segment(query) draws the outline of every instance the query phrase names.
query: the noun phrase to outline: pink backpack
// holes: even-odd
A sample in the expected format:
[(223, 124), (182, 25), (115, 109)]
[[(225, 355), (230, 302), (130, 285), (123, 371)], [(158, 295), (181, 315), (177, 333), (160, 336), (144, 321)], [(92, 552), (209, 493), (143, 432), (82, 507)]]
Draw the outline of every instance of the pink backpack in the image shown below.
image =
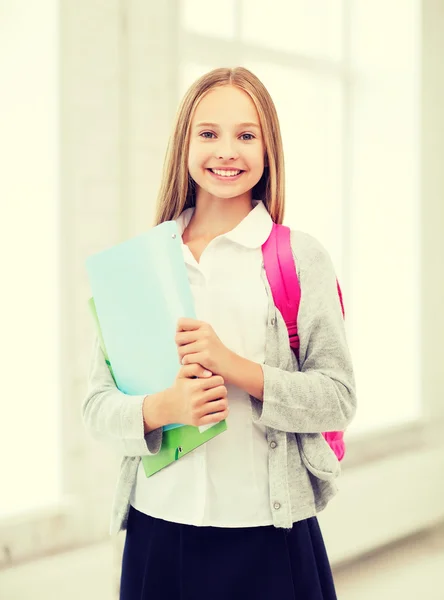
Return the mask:
[[(299, 339), (297, 325), (297, 320), (301, 294), (301, 290), (298, 278), (290, 240), (290, 228), (274, 223), (270, 236), (262, 246), (265, 270), (270, 286), (275, 304), (281, 313), (287, 326), (291, 348), (295, 351), (297, 358), (299, 355)], [(343, 432), (323, 432), (324, 437), (334, 452), (338, 460), (342, 460), (345, 453), (345, 444), (343, 438)], [(337, 287), (343, 315), (345, 316), (341, 289), (337, 280)]]

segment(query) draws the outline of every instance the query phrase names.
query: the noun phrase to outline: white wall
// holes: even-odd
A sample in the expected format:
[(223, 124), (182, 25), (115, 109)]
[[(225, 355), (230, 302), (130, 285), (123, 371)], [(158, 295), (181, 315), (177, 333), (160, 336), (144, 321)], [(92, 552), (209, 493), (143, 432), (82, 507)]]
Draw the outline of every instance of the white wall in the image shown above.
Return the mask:
[[(59, 22), (60, 83), (57, 95), (60, 107), (60, 151), (59, 166), (60, 203), (61, 371), (62, 418), (60, 458), (62, 465), (63, 500), (58, 506), (35, 511), (0, 522), (0, 566), (36, 555), (107, 537), (112, 495), (120, 459), (110, 449), (91, 440), (83, 428), (79, 407), (85, 394), (94, 328), (86, 305), (90, 292), (85, 269), (85, 257), (134, 233), (135, 227), (146, 228), (151, 224), (152, 214), (150, 204), (157, 185), (167, 137), (166, 125), (171, 120), (173, 108), (169, 100), (175, 75), (169, 56), (174, 55), (174, 45), (165, 33), (168, 29), (170, 5), (135, 0), (131, 5), (133, 11), (127, 20), (126, 11), (127, 3), (116, 0), (93, 0), (74, 2), (61, 0), (50, 16)], [(129, 38), (126, 31), (137, 26), (143, 35)], [(30, 394), (29, 382), (23, 382)]]
[[(23, 0), (0, 2), (0, 65), (1, 81), (0, 104), (0, 194), (2, 214), (0, 221), (0, 241), (2, 296), (0, 313), (2, 392), (0, 427), (0, 468), (3, 483), (0, 498), (0, 516), (27, 510), (31, 504), (43, 506), (57, 501), (59, 493), (58, 434), (60, 386), (59, 339), (59, 232), (58, 221), (59, 211), (58, 32), (57, 2), (49, 0), (31, 6)], [(35, 439), (36, 434), (40, 441), (31, 456), (27, 440)], [(44, 422), (45, 435), (38, 436), (37, 426)], [(17, 463), (24, 466), (23, 477), (17, 477)], [(12, 447), (17, 462), (10, 461)], [(34, 490), (32, 499), (28, 493), (29, 488)]]

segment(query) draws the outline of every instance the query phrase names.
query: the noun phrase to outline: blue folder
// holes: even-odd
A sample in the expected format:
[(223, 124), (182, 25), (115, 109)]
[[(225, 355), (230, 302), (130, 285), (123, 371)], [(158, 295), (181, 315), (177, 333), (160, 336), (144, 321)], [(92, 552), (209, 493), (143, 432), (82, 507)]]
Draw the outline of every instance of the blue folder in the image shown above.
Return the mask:
[[(132, 395), (153, 394), (172, 386), (180, 366), (175, 339), (177, 322), (180, 317), (196, 318), (193, 299), (182, 251), (180, 235), (176, 221), (166, 221), (142, 234), (88, 257), (86, 261), (86, 266), (93, 297), (90, 306), (100, 333), (101, 343), (117, 386), (122, 392)], [(165, 450), (163, 459), (154, 457), (143, 457), (145, 469), (147, 476), (165, 466), (227, 428), (224, 421), (201, 434), (198, 428), (176, 424), (164, 426), (164, 439), (161, 451)], [(185, 444), (181, 444), (181, 432), (177, 431), (171, 436), (176, 446), (173, 450), (168, 442), (167, 432), (181, 427)]]

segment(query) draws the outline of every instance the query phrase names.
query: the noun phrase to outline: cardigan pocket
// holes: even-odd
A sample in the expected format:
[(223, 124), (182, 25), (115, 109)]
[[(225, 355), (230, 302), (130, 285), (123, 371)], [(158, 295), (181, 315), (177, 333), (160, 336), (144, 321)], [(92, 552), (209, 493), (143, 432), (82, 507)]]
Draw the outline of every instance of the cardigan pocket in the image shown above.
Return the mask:
[(318, 478), (324, 481), (333, 481), (338, 477), (341, 471), (340, 464), (335, 454), (321, 433), (295, 433), (296, 436), (302, 460), (308, 471)]

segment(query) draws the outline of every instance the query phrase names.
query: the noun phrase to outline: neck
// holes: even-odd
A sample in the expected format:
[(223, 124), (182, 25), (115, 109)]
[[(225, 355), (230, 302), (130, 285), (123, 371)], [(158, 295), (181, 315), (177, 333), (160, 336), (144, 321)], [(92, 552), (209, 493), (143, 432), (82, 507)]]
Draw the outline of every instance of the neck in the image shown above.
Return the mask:
[(238, 197), (225, 199), (213, 197), (209, 198), (196, 197), (196, 206), (192, 217), (186, 229), (188, 239), (203, 238), (210, 240), (235, 228), (249, 213), (253, 207), (251, 196)]

